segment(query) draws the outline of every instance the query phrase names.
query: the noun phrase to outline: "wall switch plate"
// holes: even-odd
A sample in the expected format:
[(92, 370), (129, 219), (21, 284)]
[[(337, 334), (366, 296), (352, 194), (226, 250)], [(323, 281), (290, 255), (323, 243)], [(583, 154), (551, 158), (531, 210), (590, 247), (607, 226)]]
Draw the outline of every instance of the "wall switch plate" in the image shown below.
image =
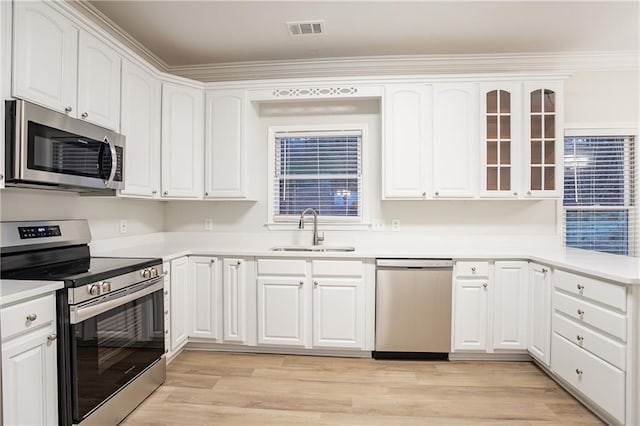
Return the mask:
[(399, 231), (400, 229), (400, 220), (398, 219), (392, 219), (391, 222), (391, 227), (392, 231)]
[(120, 221), (120, 225), (119, 232), (122, 234), (126, 234), (128, 229), (127, 220), (123, 219), (121, 220)]
[(384, 220), (382, 219), (372, 219), (371, 228), (372, 231), (376, 232), (380, 232), (384, 230)]
[(208, 231), (213, 231), (213, 219), (211, 218), (206, 218), (205, 221), (205, 230)]

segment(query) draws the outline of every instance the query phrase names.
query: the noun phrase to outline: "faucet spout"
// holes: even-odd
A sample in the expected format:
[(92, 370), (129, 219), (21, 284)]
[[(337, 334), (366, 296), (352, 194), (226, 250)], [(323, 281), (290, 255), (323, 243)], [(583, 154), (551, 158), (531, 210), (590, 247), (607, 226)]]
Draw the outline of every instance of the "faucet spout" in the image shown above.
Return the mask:
[(311, 208), (307, 208), (302, 211), (299, 222), (299, 229), (304, 229), (304, 218), (307, 213), (313, 214), (313, 245), (319, 245), (324, 240), (324, 236), (319, 236), (317, 228), (318, 217), (318, 213), (315, 209)]

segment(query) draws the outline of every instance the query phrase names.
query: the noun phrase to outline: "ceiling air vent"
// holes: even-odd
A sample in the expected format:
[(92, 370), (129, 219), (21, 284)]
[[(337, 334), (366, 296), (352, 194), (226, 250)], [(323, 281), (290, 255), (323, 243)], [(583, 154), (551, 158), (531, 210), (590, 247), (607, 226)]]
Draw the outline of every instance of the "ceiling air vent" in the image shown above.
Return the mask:
[(316, 21), (306, 21), (286, 22), (287, 27), (290, 35), (292, 36), (315, 35), (320, 35), (325, 33), (324, 21), (320, 20)]

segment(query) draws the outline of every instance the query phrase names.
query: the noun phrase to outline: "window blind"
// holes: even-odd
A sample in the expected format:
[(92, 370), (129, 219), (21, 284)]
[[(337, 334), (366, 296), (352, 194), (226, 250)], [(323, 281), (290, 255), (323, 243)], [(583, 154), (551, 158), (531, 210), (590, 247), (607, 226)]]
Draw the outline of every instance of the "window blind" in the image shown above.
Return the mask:
[(632, 137), (573, 137), (565, 138), (564, 155), (564, 228), (565, 242), (567, 246), (617, 254), (632, 255), (638, 253), (636, 227), (637, 219), (635, 177), (635, 144)]
[(322, 132), (280, 132), (275, 134), (274, 195), (274, 220), (287, 220), (293, 216), (298, 217), (305, 208), (312, 207), (325, 219), (357, 221), (361, 219), (362, 153), (362, 131), (324, 131)]

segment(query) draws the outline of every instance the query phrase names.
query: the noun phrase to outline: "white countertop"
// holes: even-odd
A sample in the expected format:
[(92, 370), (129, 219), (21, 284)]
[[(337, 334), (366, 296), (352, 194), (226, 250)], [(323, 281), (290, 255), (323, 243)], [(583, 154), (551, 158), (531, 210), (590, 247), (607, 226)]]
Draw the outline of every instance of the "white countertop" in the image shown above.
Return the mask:
[(340, 246), (351, 245), (355, 247), (354, 252), (292, 252), (272, 251), (271, 248), (279, 245), (258, 236), (254, 238), (220, 238), (207, 241), (182, 235), (178, 238), (167, 238), (163, 240), (127, 246), (123, 243), (109, 247), (102, 246), (100, 250), (91, 249), (94, 256), (109, 256), (154, 257), (161, 258), (165, 261), (188, 255), (244, 257), (331, 258), (439, 258), (505, 260), (509, 259), (528, 260), (625, 284), (640, 285), (640, 258), (607, 254), (564, 247), (524, 247), (516, 249), (512, 247), (475, 247), (457, 243), (452, 246), (419, 244), (391, 247), (383, 245), (370, 244), (359, 246), (355, 244), (335, 244)]
[(0, 306), (4, 306), (10, 304), (23, 300), (52, 292), (64, 287), (64, 283), (61, 281), (41, 281), (19, 280), (8, 280), (4, 279), (0, 281)]

